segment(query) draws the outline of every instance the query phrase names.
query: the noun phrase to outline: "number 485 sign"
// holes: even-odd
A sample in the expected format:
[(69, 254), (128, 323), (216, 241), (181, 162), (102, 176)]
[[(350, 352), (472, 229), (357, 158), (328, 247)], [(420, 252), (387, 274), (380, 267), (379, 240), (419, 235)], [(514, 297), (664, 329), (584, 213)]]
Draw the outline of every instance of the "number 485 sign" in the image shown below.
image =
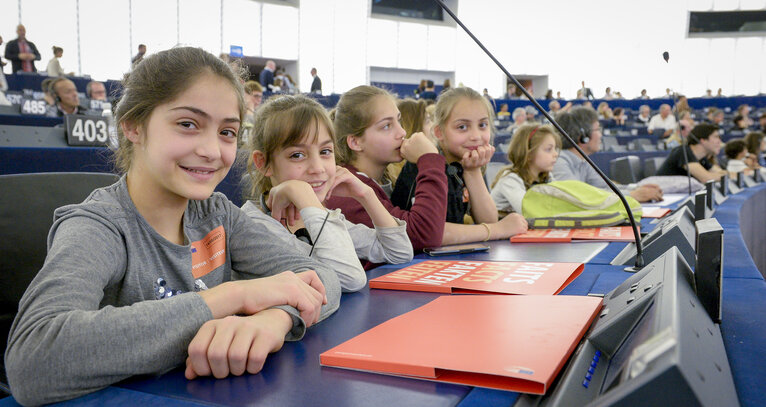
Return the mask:
[(71, 146), (108, 146), (108, 123), (105, 118), (95, 116), (75, 115), (66, 115), (65, 118), (67, 133), (67, 143)]

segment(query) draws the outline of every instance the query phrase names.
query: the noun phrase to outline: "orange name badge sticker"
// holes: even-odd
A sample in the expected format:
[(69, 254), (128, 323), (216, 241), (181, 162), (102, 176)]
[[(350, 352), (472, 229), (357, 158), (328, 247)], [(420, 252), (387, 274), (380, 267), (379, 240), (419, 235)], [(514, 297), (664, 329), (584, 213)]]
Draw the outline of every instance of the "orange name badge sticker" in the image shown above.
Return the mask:
[(192, 265), (192, 272), (194, 279), (199, 278), (209, 273), (225, 263), (226, 255), (225, 257), (226, 246), (225, 231), (223, 226), (219, 226), (206, 235), (203, 239), (191, 243)]

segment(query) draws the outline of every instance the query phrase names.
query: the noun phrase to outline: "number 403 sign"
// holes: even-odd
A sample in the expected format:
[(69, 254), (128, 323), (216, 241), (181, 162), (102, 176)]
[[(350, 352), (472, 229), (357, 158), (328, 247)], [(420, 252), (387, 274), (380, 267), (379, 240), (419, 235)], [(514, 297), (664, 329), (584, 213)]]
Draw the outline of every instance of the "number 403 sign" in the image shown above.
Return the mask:
[(66, 115), (65, 118), (67, 133), (67, 143), (71, 146), (107, 146), (109, 138), (108, 123), (105, 118), (93, 116), (75, 115)]

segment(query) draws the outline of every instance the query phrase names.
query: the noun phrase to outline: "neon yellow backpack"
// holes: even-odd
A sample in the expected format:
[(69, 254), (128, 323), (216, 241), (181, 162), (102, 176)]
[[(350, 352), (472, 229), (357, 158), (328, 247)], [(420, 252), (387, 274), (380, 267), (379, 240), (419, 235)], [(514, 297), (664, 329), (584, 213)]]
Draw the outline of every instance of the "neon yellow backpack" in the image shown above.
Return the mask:
[[(556, 228), (583, 228), (612, 226), (624, 223), (628, 220), (627, 212), (616, 194), (576, 180), (565, 180), (533, 185), (526, 193), (522, 201), (522, 208), (523, 216), (528, 219), (530, 229)], [(643, 213), (639, 202), (630, 196), (625, 196), (637, 223)]]

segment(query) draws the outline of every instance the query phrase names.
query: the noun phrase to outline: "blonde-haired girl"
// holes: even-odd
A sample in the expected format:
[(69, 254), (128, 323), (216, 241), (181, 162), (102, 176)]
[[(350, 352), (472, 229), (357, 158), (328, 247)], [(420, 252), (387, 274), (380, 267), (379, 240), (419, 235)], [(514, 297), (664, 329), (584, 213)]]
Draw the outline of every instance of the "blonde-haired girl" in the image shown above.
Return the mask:
[(511, 164), (501, 169), (493, 181), (491, 195), (494, 201), (498, 212), (501, 216), (513, 212), (522, 214), (522, 200), (528, 188), (535, 184), (551, 181), (551, 172), (556, 161), (561, 147), (561, 139), (553, 127), (549, 125), (525, 124), (516, 131), (509, 147), (508, 158)]

